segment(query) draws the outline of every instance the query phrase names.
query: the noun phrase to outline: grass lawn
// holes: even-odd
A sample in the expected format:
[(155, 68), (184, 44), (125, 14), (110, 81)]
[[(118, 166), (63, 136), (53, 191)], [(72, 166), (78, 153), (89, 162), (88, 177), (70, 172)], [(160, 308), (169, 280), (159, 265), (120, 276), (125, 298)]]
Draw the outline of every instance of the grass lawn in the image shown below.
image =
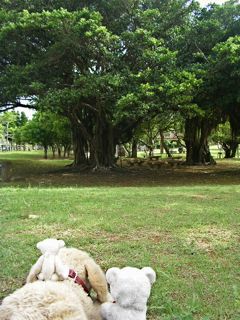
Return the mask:
[[(140, 179), (137, 170), (128, 171), (127, 175), (109, 176), (100, 175), (94, 178), (90, 174), (50, 173), (54, 168), (59, 169), (70, 162), (56, 160), (42, 161), (38, 155), (29, 155), (27, 159), (21, 154), (0, 154), (0, 160), (10, 161), (16, 175), (21, 173), (26, 175), (25, 179), (2, 183), (0, 190), (0, 299), (22, 285), (32, 263), (37, 259), (39, 253), (35, 246), (37, 242), (47, 237), (63, 238), (67, 245), (84, 249), (90, 253), (104, 270), (114, 266), (122, 267), (127, 265), (139, 267), (150, 266), (157, 271), (157, 281), (154, 285), (149, 303), (148, 319), (177, 320), (206, 319), (240, 319), (240, 275), (239, 271), (240, 261), (239, 238), (240, 217), (240, 184), (235, 176), (237, 171), (229, 177), (228, 170), (212, 173), (211, 169), (203, 169), (198, 179), (186, 169), (180, 173), (181, 169), (158, 173), (150, 170)], [(183, 177), (185, 173), (186, 178), (181, 185), (171, 177)], [(37, 180), (46, 182), (41, 184), (33, 183), (34, 171)], [(134, 177), (137, 183), (134, 187)], [(64, 186), (63, 179), (67, 181)], [(239, 165), (236, 161), (237, 170)]]

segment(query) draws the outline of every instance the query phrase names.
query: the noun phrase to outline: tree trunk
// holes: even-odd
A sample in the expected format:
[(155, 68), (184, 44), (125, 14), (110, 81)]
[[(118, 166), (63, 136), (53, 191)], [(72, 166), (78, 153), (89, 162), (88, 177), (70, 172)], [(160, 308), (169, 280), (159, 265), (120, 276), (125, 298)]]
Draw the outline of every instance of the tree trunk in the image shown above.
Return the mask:
[(168, 156), (169, 157), (171, 158), (172, 156), (168, 147), (166, 143), (165, 144), (164, 135), (162, 131), (158, 132), (160, 133), (161, 147), (161, 153), (163, 153), (163, 149), (165, 150)]
[(74, 166), (87, 165), (88, 163), (85, 153), (85, 140), (79, 128), (75, 126), (73, 126), (72, 131), (73, 144), (74, 156), (74, 162), (73, 164)]
[(61, 158), (62, 153), (62, 149), (61, 146), (58, 146), (57, 148), (58, 154), (58, 158)]
[(55, 159), (56, 146), (55, 148), (54, 144), (51, 148), (52, 148), (53, 159)]
[(72, 125), (72, 129), (74, 152), (74, 166), (82, 165), (86, 165), (90, 168), (94, 168), (94, 170), (104, 170), (107, 168), (111, 168), (116, 165), (114, 160), (115, 150), (113, 140), (113, 130), (111, 120), (108, 121), (107, 114), (101, 108), (101, 106), (95, 106), (96, 112), (87, 112), (84, 114), (76, 109), (70, 114), (70, 120)]
[(232, 141), (228, 143), (224, 142), (222, 143), (222, 147), (225, 153), (225, 157), (226, 159), (233, 158), (236, 156), (237, 146), (238, 148), (238, 142), (233, 140), (234, 141)]
[(70, 144), (66, 149), (66, 154), (69, 159), (71, 153), (72, 147)]
[(72, 146), (71, 144), (64, 144), (63, 147), (63, 156), (64, 158), (68, 157), (69, 158)]
[(133, 158), (137, 158), (137, 139), (134, 139), (133, 137), (132, 144), (132, 156)]
[(185, 139), (187, 153), (186, 158), (186, 163), (189, 165), (197, 165), (212, 164), (216, 164), (216, 163), (211, 154), (209, 148), (207, 139), (213, 129), (213, 125), (206, 119), (201, 119), (197, 118), (186, 119), (185, 126), (185, 134), (184, 141)]
[(153, 155), (154, 150), (153, 146), (148, 146), (149, 150), (149, 157), (152, 157)]
[(160, 132), (160, 154), (163, 154), (164, 150), (163, 143), (164, 145), (164, 137), (163, 134), (162, 136)]
[(234, 158), (236, 155), (237, 150), (238, 146), (239, 139), (240, 133), (240, 127), (239, 125), (240, 121), (239, 104), (238, 107), (233, 108), (232, 112), (230, 112), (230, 120), (229, 118), (231, 128), (231, 132), (232, 138), (230, 143), (231, 153), (231, 158)]
[(233, 159), (236, 155), (237, 150), (238, 146), (238, 143), (239, 142), (235, 141), (232, 146), (232, 157)]
[(225, 154), (224, 158), (231, 158), (231, 151), (230, 147), (227, 143), (223, 142), (222, 145), (223, 151), (224, 149)]
[(44, 148), (44, 159), (47, 159), (48, 157), (48, 146), (43, 146)]
[[(90, 157), (91, 161), (95, 161), (91, 163), (94, 164), (94, 170), (103, 170), (115, 167), (115, 163), (114, 159), (115, 153), (115, 147), (113, 143), (113, 131), (112, 124), (105, 119), (105, 117), (99, 118), (101, 117), (98, 117), (96, 127), (94, 134), (94, 138), (91, 143), (90, 150), (91, 155)], [(94, 155), (93, 157), (91, 156)]]

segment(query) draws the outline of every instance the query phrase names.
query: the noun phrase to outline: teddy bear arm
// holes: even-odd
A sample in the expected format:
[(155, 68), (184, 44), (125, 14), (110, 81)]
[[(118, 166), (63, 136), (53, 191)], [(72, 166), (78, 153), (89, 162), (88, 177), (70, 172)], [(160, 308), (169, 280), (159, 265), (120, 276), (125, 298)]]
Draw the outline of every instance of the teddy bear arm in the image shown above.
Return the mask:
[(116, 315), (116, 311), (114, 307), (115, 307), (113, 303), (107, 302), (106, 302), (101, 305), (101, 314), (104, 320), (112, 320), (117, 319)]
[(69, 271), (69, 267), (64, 264), (63, 263), (59, 257), (57, 255), (55, 258), (55, 270), (56, 274), (54, 275), (60, 276), (61, 279), (67, 279), (68, 277)]
[(35, 281), (37, 280), (37, 276), (41, 271), (43, 263), (44, 257), (45, 256), (40, 256), (36, 263), (32, 266), (26, 280), (26, 283), (30, 283)]

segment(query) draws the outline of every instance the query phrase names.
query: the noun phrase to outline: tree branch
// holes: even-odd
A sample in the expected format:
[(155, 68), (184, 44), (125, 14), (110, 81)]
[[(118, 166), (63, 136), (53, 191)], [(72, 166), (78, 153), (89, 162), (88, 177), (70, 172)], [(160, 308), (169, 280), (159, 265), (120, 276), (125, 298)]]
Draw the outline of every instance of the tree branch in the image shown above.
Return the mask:
[(0, 106), (0, 113), (15, 109), (15, 108), (20, 107), (31, 109), (36, 109), (35, 106), (33, 106), (21, 103), (22, 102), (14, 102), (16, 103), (12, 103), (1, 105)]

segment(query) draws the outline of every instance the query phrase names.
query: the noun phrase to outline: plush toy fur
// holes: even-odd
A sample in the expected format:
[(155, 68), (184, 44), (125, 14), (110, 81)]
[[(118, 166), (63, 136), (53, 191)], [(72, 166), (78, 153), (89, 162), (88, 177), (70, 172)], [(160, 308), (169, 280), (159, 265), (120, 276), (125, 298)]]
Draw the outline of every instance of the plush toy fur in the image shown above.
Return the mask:
[(101, 269), (86, 252), (72, 248), (63, 248), (59, 250), (58, 257), (64, 264), (75, 270), (78, 274), (85, 282), (88, 288), (93, 288), (97, 295), (98, 301), (94, 302), (87, 294), (82, 287), (74, 283), (73, 279), (69, 278), (62, 281), (50, 281), (52, 280), (42, 281), (38, 280), (32, 283), (28, 283), (3, 300), (0, 310), (0, 320), (101, 320), (100, 309), (100, 304), (109, 300), (109, 295), (105, 276)]
[(42, 255), (32, 267), (26, 281), (27, 283), (35, 281), (38, 277), (39, 280), (52, 280), (56, 281), (60, 280), (67, 279), (68, 275), (69, 268), (63, 264), (57, 255), (60, 249), (64, 247), (66, 243), (62, 240), (52, 239), (46, 239), (37, 243), (37, 248), (41, 251)]
[(130, 267), (126, 267), (122, 269), (116, 268), (112, 268), (107, 271), (106, 275), (107, 281), (110, 285), (110, 292), (112, 296), (116, 303), (105, 302), (101, 307), (101, 312), (103, 319), (108, 320), (146, 320), (147, 302), (150, 295), (151, 285), (156, 281), (156, 275), (153, 269), (149, 267), (147, 267), (140, 269)]

